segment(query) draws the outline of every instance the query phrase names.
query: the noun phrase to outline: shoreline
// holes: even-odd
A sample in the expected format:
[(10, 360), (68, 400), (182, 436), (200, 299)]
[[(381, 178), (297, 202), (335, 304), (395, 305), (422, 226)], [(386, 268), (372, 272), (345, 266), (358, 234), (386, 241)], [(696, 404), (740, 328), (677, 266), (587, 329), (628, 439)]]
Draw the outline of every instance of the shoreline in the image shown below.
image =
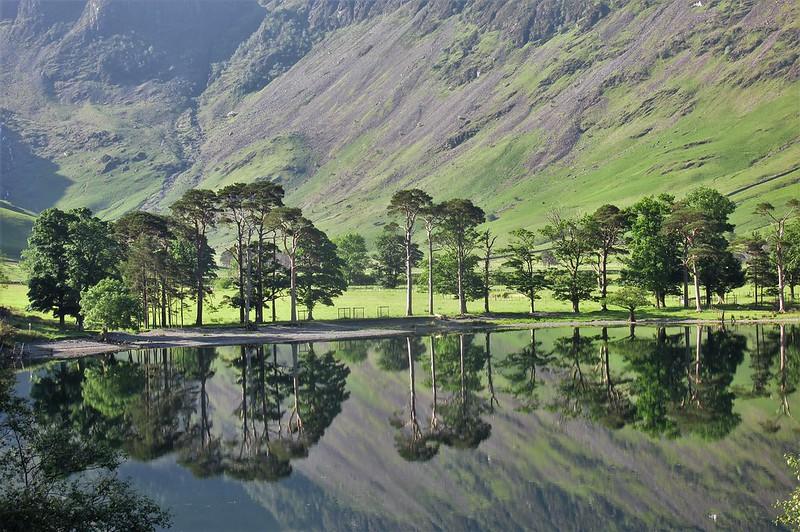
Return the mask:
[(247, 344), (301, 343), (329, 341), (361, 340), (402, 336), (411, 336), (467, 332), (494, 332), (564, 327), (622, 327), (637, 326), (736, 325), (800, 323), (800, 317), (731, 320), (724, 322), (708, 319), (648, 318), (630, 322), (626, 320), (555, 320), (508, 322), (506, 318), (499, 317), (441, 319), (426, 316), (420, 317), (302, 322), (296, 325), (286, 323), (262, 324), (258, 330), (248, 331), (240, 327), (194, 327), (159, 329), (139, 333), (109, 332), (108, 341), (89, 339), (67, 339), (43, 342), (32, 342), (22, 348), (21, 360), (34, 361), (58, 360), (144, 349), (191, 347), (214, 347)]

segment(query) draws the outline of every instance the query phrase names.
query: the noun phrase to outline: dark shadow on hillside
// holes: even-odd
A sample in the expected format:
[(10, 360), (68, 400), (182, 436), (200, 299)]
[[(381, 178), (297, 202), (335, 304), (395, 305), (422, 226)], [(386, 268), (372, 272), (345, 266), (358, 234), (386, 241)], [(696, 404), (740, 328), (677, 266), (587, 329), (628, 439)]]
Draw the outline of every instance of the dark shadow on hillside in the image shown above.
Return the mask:
[(52, 162), (35, 154), (19, 133), (9, 127), (9, 121), (0, 119), (0, 199), (6, 200), (20, 207), (37, 212), (55, 204), (64, 194), (71, 181), (64, 176), (58, 173), (58, 166)]

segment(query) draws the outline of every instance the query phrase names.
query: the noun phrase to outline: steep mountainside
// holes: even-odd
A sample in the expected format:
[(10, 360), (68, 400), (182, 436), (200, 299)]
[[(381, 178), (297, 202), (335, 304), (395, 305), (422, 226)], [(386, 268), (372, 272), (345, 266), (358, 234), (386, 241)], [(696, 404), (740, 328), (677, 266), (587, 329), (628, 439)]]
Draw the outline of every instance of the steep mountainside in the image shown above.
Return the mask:
[(1, 198), (28, 210), (86, 205), (112, 218), (132, 208), (164, 209), (189, 186), (219, 187), (237, 180), (272, 179), (286, 186), (289, 201), (303, 207), (324, 229), (376, 232), (388, 197), (398, 187), (419, 186), (439, 197), (470, 196), (486, 209), (499, 232), (519, 226), (536, 227), (553, 206), (579, 213), (611, 200), (624, 205), (647, 193), (666, 191), (681, 194), (698, 183), (717, 187), (740, 204), (736, 217), (742, 231), (757, 227), (752, 206), (766, 198), (777, 203), (800, 193), (800, 8), (791, 0), (634, 2), (453, 0), (218, 0), (0, 0)]

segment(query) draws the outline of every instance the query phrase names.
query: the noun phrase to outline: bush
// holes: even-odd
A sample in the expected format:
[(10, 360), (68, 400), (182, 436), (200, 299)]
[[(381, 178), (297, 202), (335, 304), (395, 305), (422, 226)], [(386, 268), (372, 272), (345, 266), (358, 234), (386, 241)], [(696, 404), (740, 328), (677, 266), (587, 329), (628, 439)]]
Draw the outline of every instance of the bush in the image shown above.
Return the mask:
[(119, 329), (135, 327), (139, 310), (139, 303), (129, 292), (127, 288), (121, 281), (114, 279), (104, 279), (94, 286), (82, 292), (81, 297), (81, 310), (87, 323), (103, 327), (104, 333), (109, 329)]

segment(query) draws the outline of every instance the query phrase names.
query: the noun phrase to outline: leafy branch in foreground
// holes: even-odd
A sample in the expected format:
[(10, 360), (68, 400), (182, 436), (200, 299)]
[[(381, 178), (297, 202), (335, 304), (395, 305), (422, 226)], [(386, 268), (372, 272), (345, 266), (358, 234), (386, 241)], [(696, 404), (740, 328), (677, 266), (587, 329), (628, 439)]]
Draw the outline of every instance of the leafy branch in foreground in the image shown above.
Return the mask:
[(137, 493), (128, 482), (118, 478), (116, 472), (120, 459), (118, 453), (105, 445), (86, 439), (67, 427), (43, 424), (38, 421), (27, 402), (10, 394), (11, 380), (8, 375), (0, 375), (0, 520), (3, 530), (38, 530), (42, 531), (83, 530), (129, 530), (146, 531), (170, 525), (170, 516), (150, 499)]
[[(800, 530), (800, 484), (785, 501), (777, 501), (776, 507), (784, 512), (776, 519), (776, 524), (785, 526), (793, 530)], [(800, 456), (787, 454), (786, 461), (794, 476), (800, 481)]]

